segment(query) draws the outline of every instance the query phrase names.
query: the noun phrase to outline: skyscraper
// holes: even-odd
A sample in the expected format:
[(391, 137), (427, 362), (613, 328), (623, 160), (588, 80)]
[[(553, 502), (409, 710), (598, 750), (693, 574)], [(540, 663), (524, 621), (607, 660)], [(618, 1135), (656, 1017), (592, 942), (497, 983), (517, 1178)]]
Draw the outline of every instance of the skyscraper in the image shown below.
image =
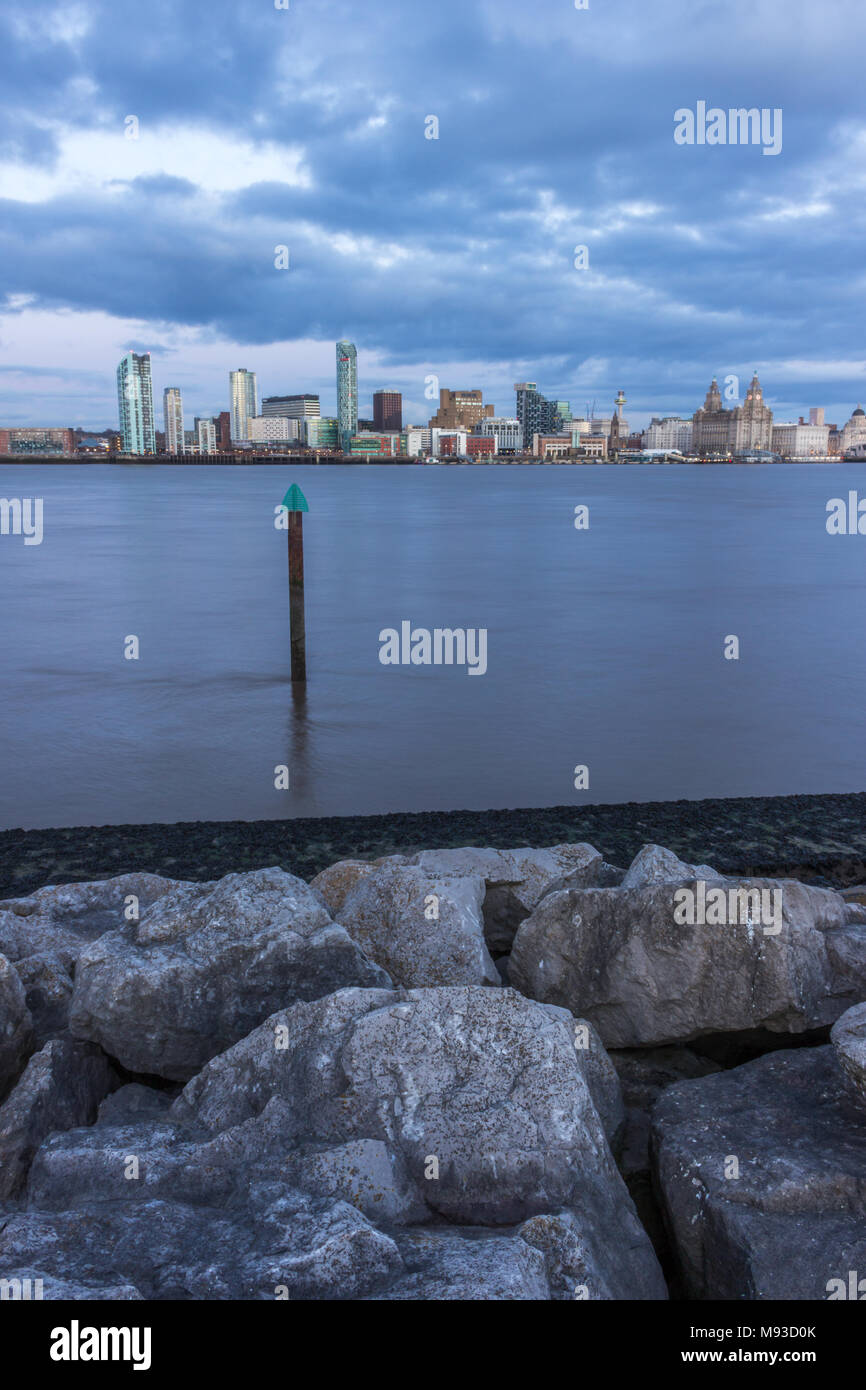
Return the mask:
[(392, 390), (381, 390), (374, 393), (373, 397), (374, 429), (378, 431), (402, 431), (402, 393)]
[(117, 384), (119, 421), (123, 452), (133, 454), (155, 453), (155, 436), (150, 354), (137, 354), (130, 352), (121, 359), (117, 369)]
[(249, 420), (258, 414), (257, 382), (256, 374), (245, 369), (238, 369), (230, 373), (231, 436), (233, 440), (249, 440)]
[(165, 447), (167, 454), (178, 454), (184, 452), (184, 433), (182, 400), (180, 388), (169, 387), (164, 390), (163, 404), (164, 408)]
[(483, 394), (480, 389), (462, 390), (453, 390), (443, 387), (439, 393), (439, 407), (429, 422), (431, 428), (456, 429), (470, 430), (475, 428), (482, 419), (495, 417), (495, 407), (492, 403), (485, 405), (483, 401)]
[(336, 343), (337, 385), (338, 414), (342, 446), (348, 453), (349, 443), (358, 428), (358, 399), (357, 354), (355, 345), (345, 340)]
[(523, 446), (526, 450), (532, 447), (532, 441), (535, 434), (555, 434), (560, 430), (562, 422), (555, 402), (549, 401), (538, 391), (536, 383), (531, 382), (515, 383), (516, 401), (516, 416), (520, 422), (523, 433)]

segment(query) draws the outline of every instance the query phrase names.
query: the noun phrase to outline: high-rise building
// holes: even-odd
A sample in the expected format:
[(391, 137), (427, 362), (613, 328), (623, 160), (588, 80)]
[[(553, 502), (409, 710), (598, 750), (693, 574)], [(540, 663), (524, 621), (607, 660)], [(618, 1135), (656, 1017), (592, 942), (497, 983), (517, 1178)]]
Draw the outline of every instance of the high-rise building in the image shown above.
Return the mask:
[(232, 440), (249, 440), (249, 420), (258, 414), (257, 380), (256, 374), (245, 369), (238, 369), (230, 373), (231, 434)]
[(298, 394), (300, 395), (278, 396), (263, 398), (261, 413), (262, 417), (279, 417), (299, 419), (308, 419), (320, 417), (320, 397), (316, 394)]
[(495, 416), (495, 405), (483, 403), (483, 394), (480, 389), (460, 390), (440, 389), (440, 399), (438, 411), (430, 418), (430, 428), (470, 431), (483, 419)]
[(351, 440), (358, 430), (358, 396), (357, 351), (355, 345), (345, 340), (340, 340), (336, 345), (337, 389), (338, 413), (342, 447), (348, 452)]
[(212, 454), (217, 452), (215, 420), (211, 417), (195, 417), (195, 427), (199, 454)]
[(155, 452), (155, 436), (150, 353), (140, 354), (129, 352), (121, 359), (117, 369), (117, 388), (119, 421), (123, 452), (130, 454), (151, 454)]
[(165, 453), (172, 455), (182, 453), (184, 433), (182, 398), (180, 389), (176, 387), (169, 387), (164, 390), (163, 400), (165, 439)]
[(524, 449), (531, 449), (534, 434), (554, 435), (560, 431), (562, 423), (557, 407), (557, 403), (546, 399), (538, 390), (535, 382), (515, 383), (516, 401), (516, 416), (520, 422)]
[(402, 431), (402, 394), (394, 390), (378, 390), (373, 396), (374, 429), (377, 431), (398, 432)]

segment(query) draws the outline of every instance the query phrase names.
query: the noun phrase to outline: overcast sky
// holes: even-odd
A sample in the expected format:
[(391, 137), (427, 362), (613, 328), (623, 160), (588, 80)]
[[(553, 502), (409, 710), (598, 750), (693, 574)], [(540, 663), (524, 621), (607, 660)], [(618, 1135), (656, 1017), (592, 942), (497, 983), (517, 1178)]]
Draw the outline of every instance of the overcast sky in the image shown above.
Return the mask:
[[(292, 0), (284, 11), (269, 0), (88, 0), (81, 3), (1, 2), (0, 22), (0, 423), (116, 425), (115, 366), (124, 350), (151, 350), (159, 426), (163, 386), (181, 386), (187, 421), (228, 408), (228, 371), (239, 365), (257, 371), (262, 395), (319, 390), (324, 414), (335, 410), (334, 341), (345, 335), (358, 345), (361, 414), (381, 385), (403, 389), (406, 421), (426, 422), (425, 377), (456, 388), (482, 387), (500, 414), (514, 413), (513, 382), (533, 379), (546, 394), (608, 415), (617, 389), (626, 390), (628, 419), (642, 425), (652, 413), (693, 413), (713, 376), (739, 375), (742, 395), (755, 368), (779, 420), (821, 404), (841, 424), (866, 394), (863, 245), (866, 142), (862, 73), (866, 12), (863, 0), (595, 0), (584, 11), (564, 0)], [(776, 157), (755, 146), (676, 145), (674, 113), (704, 100), (712, 107), (782, 108), (783, 148)], [(274, 268), (277, 246), (289, 247), (289, 270)], [(575, 269), (575, 246), (588, 247), (589, 268)], [(439, 119), (438, 140), (424, 138), (430, 115)]]

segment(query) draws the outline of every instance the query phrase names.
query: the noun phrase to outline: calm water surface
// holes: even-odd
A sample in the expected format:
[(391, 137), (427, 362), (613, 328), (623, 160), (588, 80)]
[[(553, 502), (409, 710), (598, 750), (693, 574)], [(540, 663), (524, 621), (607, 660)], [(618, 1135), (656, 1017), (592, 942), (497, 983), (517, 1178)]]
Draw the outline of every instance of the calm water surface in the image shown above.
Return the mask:
[[(347, 814), (855, 790), (866, 788), (866, 536), (830, 537), (825, 530), (826, 501), (866, 485), (863, 465), (796, 466), (296, 467), (0, 466), (0, 496), (44, 498), (44, 543), (27, 548), (20, 537), (0, 536), (0, 827)], [(488, 671), (476, 678), (460, 667), (388, 667), (379, 663), (379, 632), (409, 619), (415, 627), (487, 628)], [(304, 488), (309, 680), (303, 697), (288, 682), (286, 535), (273, 525), (274, 509), (292, 480)], [(140, 638), (140, 661), (123, 660), (124, 638)], [(572, 786), (576, 764), (589, 765), (589, 791)], [(574, 530), (574, 507), (589, 505), (590, 529)], [(740, 661), (724, 660), (724, 638), (739, 636)], [(290, 790), (273, 787), (277, 764), (290, 767)]]

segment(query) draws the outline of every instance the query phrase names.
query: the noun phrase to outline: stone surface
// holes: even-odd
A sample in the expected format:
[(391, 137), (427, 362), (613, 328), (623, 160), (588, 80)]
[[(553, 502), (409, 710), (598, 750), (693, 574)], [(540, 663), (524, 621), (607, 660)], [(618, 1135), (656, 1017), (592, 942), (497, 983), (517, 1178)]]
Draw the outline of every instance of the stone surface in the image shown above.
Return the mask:
[(372, 986), (391, 982), (353, 943), (343, 928), (331, 921), (318, 896), (302, 881), (276, 868), (229, 876), (214, 884), (184, 885), (163, 896), (135, 922), (101, 937), (86, 947), (78, 960), (69, 1025), (73, 1036), (97, 1042), (128, 1070), (182, 1081), (194, 1075), (206, 1061), (245, 1034), (271, 1012), (296, 1000), (315, 998), (349, 984)]
[(849, 1082), (855, 1098), (866, 1108), (866, 1003), (862, 1003), (846, 1011), (831, 1029), (831, 1041), (835, 1049), (838, 1061)]
[(363, 952), (384, 968), (395, 984), (407, 986), (443, 986), (463, 984), (500, 985), (500, 977), (485, 945), (482, 915), (485, 887), (483, 878), (468, 875), (445, 877), (419, 866), (383, 866), (361, 879), (345, 898), (338, 920)]
[(626, 1174), (646, 1172), (649, 1168), (650, 1115), (654, 1104), (664, 1089), (680, 1081), (713, 1074), (721, 1070), (720, 1064), (685, 1047), (654, 1048), (612, 1051), (608, 1056), (620, 1082), (625, 1112), (625, 1131), (620, 1159), (621, 1170)]
[(49, 1133), (91, 1123), (96, 1117), (98, 1105), (109, 1092), (120, 1084), (118, 1075), (100, 1049), (92, 1045), (63, 1040), (53, 1040), (31, 1057), (22, 1076), (0, 1109), (0, 1201), (16, 1195), (23, 1189), (32, 1156)]
[[(866, 990), (866, 930), (847, 921), (847, 906), (837, 893), (787, 880), (716, 880), (726, 892), (750, 889), (781, 893), (781, 931), (770, 935), (759, 922), (730, 922), (724, 925), (681, 925), (676, 919), (681, 888), (699, 891), (696, 880), (682, 884), (653, 877), (641, 887), (565, 891), (548, 894), (519, 929), (509, 961), (509, 981), (529, 997), (565, 1006), (594, 1023), (607, 1047), (655, 1046), (688, 1041), (702, 1035), (760, 1029), (778, 1033), (794, 1033), (827, 1027)], [(660, 856), (647, 859), (654, 874)]]
[(182, 886), (178, 881), (147, 873), (133, 873), (99, 881), (46, 886), (26, 898), (0, 900), (0, 949), (14, 961), (30, 956), (56, 953), (70, 969), (84, 946), (109, 931), (122, 927), (127, 920), (125, 913), (135, 909), (128, 899), (137, 898), (139, 914), (143, 914), (160, 898)]
[(0, 1278), (0, 1299), (27, 1301), (118, 1301), (141, 1300), (142, 1296), (138, 1290), (129, 1284), (100, 1286), (92, 1286), (53, 1277), (43, 1271), (25, 1268), (14, 1270)]
[(832, 1046), (775, 1052), (727, 1072), (677, 1084), (663, 1091), (653, 1109), (652, 1142), (656, 1181), (681, 1267), (687, 1296), (701, 1299), (828, 1299), (834, 1281), (866, 1268), (866, 1116), (851, 1098)]
[(36, 1041), (40, 1047), (50, 1039), (66, 1033), (73, 988), (73, 969), (60, 952), (45, 952), (18, 960), (15, 967), (25, 991), (26, 1002), (31, 1013)]
[(35, 1044), (31, 1015), (27, 1007), (24, 988), (14, 967), (4, 955), (0, 955), (0, 1102), (4, 1097), (22, 1070), (27, 1059)]
[(619, 886), (625, 889), (642, 887), (655, 883), (674, 883), (695, 879), (713, 880), (720, 877), (716, 870), (706, 865), (691, 865), (681, 860), (671, 851), (655, 844), (647, 844), (638, 852), (625, 874)]

